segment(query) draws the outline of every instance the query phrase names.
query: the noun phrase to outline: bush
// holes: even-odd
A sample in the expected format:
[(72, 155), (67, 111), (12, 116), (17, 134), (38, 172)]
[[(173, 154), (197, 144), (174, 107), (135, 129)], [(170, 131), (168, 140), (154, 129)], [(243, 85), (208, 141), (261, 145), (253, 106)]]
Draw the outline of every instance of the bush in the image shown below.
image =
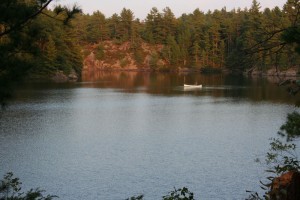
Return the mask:
[(174, 190), (170, 192), (169, 193), (168, 195), (164, 196), (163, 195), (163, 200), (194, 200), (194, 194), (187, 189), (189, 188), (184, 187), (180, 189), (178, 189), (174, 188)]
[[(167, 195), (162, 197), (163, 199), (161, 200), (194, 200), (194, 194), (187, 189), (189, 188), (184, 187), (179, 189), (174, 188), (174, 190), (168, 193), (170, 194)], [(144, 195), (140, 195), (138, 196), (134, 196), (130, 198), (126, 199), (127, 200), (143, 200)]]
[(39, 188), (29, 190), (24, 195), (24, 192), (21, 192), (21, 183), (18, 178), (14, 178), (13, 174), (14, 173), (10, 172), (3, 176), (4, 177), (0, 184), (0, 200), (51, 200), (57, 196), (50, 195), (44, 196), (43, 195), (44, 191), (39, 189)]
[(95, 55), (96, 59), (101, 60), (105, 57), (105, 53), (103, 45), (99, 45), (96, 49), (95, 51)]

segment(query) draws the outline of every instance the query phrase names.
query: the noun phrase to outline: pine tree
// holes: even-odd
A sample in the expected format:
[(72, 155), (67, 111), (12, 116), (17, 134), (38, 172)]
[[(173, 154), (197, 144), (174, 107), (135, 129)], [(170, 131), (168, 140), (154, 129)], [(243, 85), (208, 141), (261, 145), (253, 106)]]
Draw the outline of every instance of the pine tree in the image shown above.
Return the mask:
[(108, 37), (108, 32), (107, 21), (104, 14), (99, 11), (95, 11), (89, 18), (86, 31), (87, 31), (87, 40), (91, 43), (96, 43), (99, 41), (103, 42), (102, 41), (107, 39)]
[(121, 20), (119, 15), (115, 13), (116, 14), (114, 14), (108, 19), (108, 23), (110, 38), (113, 39), (120, 39), (121, 37), (119, 30), (120, 29), (119, 27), (121, 23)]
[(146, 18), (145, 23), (145, 29), (144, 36), (147, 41), (149, 41), (153, 40), (154, 43), (159, 44), (163, 43), (164, 40), (165, 42), (165, 37), (162, 36), (162, 16), (161, 14), (156, 7), (155, 7), (151, 9)]
[(132, 36), (133, 36), (135, 32), (133, 23), (134, 17), (134, 16), (133, 12), (129, 9), (123, 8), (122, 12), (121, 10), (120, 18), (121, 22), (119, 28), (119, 35), (121, 36), (121, 40), (123, 41), (127, 41), (131, 39), (132, 41)]

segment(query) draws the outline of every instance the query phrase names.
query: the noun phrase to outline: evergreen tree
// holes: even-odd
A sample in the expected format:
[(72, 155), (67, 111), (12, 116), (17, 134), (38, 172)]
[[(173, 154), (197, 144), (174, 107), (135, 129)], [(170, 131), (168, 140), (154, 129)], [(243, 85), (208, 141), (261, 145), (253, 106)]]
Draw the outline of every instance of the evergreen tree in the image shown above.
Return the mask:
[(163, 43), (163, 42), (165, 39), (162, 34), (163, 33), (161, 24), (162, 22), (162, 16), (161, 14), (155, 6), (154, 8), (152, 8), (150, 12), (147, 16), (145, 22), (145, 28), (144, 37), (147, 41), (159, 44), (159, 43)]
[[(177, 23), (177, 19), (176, 19), (174, 14), (169, 7), (167, 7), (163, 9), (162, 17), (160, 27), (161, 25), (161, 36), (162, 38), (166, 38), (168, 35), (172, 35), (175, 36), (176, 29)], [(162, 40), (163, 42), (166, 40)]]
[(134, 16), (133, 12), (129, 9), (123, 8), (123, 10), (121, 12), (120, 17), (121, 21), (119, 31), (120, 36), (121, 34), (122, 39), (120, 40), (125, 41), (126, 41), (130, 40), (135, 33), (133, 22), (134, 18)]
[(95, 11), (92, 16), (89, 17), (89, 23), (87, 24), (87, 28), (86, 30), (87, 34), (87, 38), (88, 42), (92, 43), (96, 43), (99, 41), (103, 42), (101, 41), (108, 39), (108, 31), (107, 22), (104, 14), (99, 11)]
[(114, 14), (108, 19), (108, 23), (110, 38), (113, 39), (120, 39), (121, 37), (119, 30), (120, 29), (119, 27), (121, 23), (121, 20), (119, 15), (115, 13), (116, 14)]

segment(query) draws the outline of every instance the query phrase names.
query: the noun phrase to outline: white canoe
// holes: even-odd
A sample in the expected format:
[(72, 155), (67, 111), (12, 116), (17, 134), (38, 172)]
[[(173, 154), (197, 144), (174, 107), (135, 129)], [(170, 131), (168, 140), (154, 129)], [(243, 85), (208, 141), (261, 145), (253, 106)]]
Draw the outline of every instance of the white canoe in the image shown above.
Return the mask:
[(184, 84), (184, 87), (187, 88), (202, 88), (202, 85), (192, 85)]

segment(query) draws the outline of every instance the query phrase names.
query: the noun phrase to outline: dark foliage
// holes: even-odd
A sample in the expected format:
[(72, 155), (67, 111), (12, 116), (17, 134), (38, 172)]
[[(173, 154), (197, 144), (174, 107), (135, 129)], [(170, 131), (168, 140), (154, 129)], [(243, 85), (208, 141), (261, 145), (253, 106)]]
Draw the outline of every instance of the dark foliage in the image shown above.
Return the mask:
[(4, 177), (2, 181), (1, 179), (0, 186), (0, 200), (51, 200), (57, 197), (58, 196), (49, 195), (45, 196), (42, 194), (46, 191), (38, 189), (32, 189), (26, 192), (25, 193), (21, 191), (21, 183), (18, 178), (13, 177), (13, 173), (9, 172)]
[(295, 112), (288, 114), (286, 123), (285, 124), (281, 126), (280, 131), (279, 130), (278, 134), (284, 137), (286, 137), (287, 141), (291, 141), (299, 137), (300, 135), (300, 115), (298, 112)]

